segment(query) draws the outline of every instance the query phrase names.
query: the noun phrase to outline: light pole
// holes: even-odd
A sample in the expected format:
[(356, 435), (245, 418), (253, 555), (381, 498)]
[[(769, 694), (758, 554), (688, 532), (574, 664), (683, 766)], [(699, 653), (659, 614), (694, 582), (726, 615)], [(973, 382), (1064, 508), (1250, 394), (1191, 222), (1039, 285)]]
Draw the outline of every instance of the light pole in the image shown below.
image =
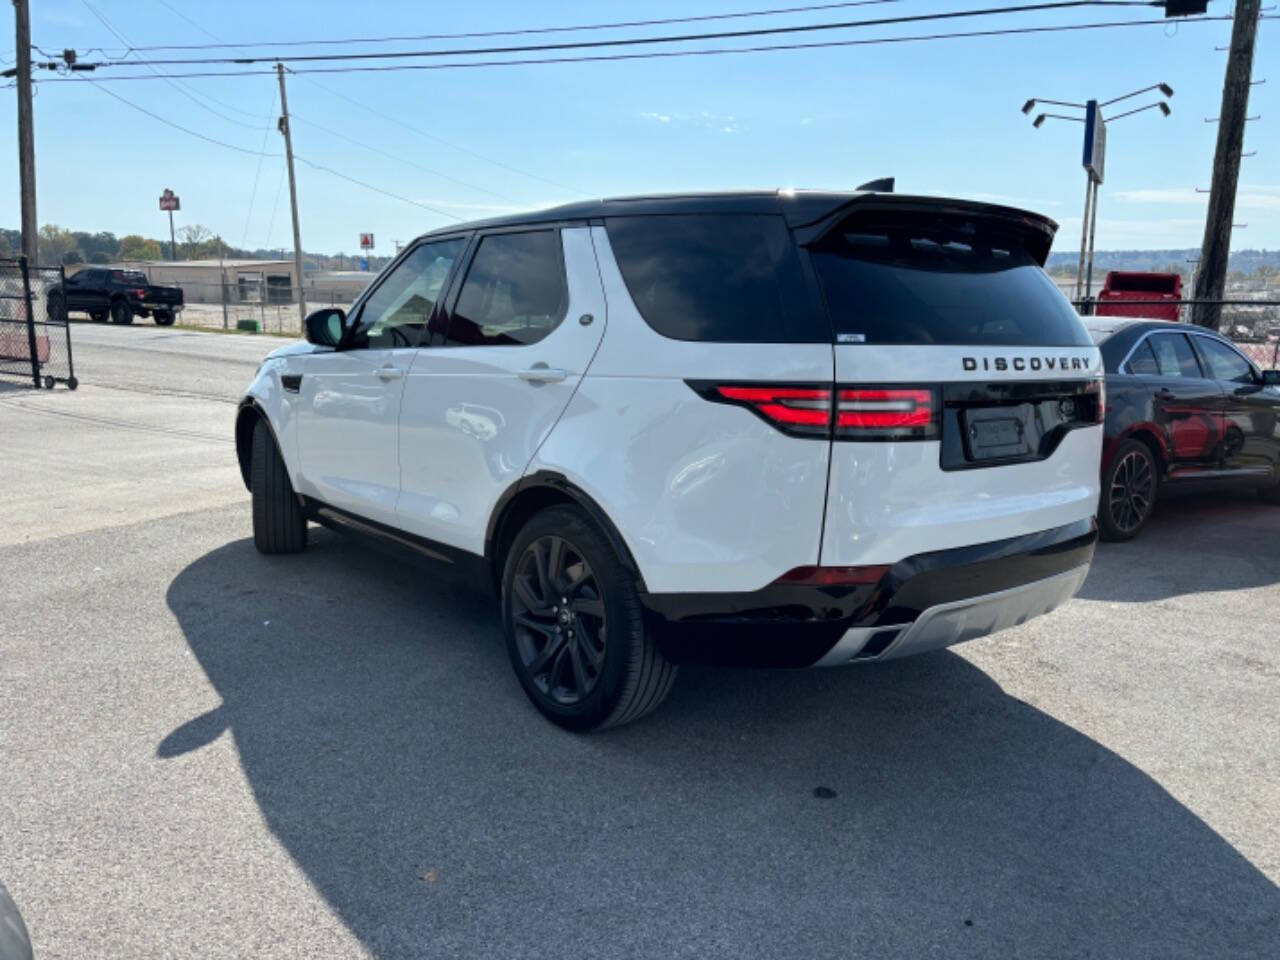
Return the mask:
[[(1093, 252), (1096, 222), (1098, 188), (1104, 180), (1106, 144), (1106, 125), (1101, 108), (1153, 91), (1158, 91), (1165, 97), (1171, 98), (1175, 93), (1167, 83), (1159, 83), (1101, 102), (1092, 99), (1082, 103), (1033, 98), (1023, 103), (1022, 112), (1029, 115), (1038, 103), (1084, 111), (1084, 116), (1061, 113), (1040, 113), (1033, 119), (1033, 127), (1039, 129), (1048, 118), (1083, 123), (1085, 127), (1082, 164), (1086, 172), (1086, 189), (1084, 215), (1082, 225), (1081, 248), (1076, 284), (1076, 300), (1086, 302), (1091, 295)], [(1167, 117), (1171, 111), (1167, 102), (1161, 100), (1112, 116), (1111, 122), (1152, 109), (1158, 109)]]

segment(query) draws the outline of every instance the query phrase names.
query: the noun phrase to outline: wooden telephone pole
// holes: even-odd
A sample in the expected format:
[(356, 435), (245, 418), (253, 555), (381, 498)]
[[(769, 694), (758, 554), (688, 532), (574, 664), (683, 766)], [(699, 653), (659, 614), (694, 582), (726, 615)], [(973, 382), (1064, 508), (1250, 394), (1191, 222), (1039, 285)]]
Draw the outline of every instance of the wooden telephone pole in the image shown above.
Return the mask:
[(28, 0), (13, 0), (15, 16), (16, 72), (18, 107), (18, 136), (21, 216), (22, 252), (32, 267), (38, 263), (38, 226), (37, 221), (31, 65), (31, 50)]
[(277, 63), (277, 67), (282, 113), (278, 126), (284, 137), (292, 213), (295, 271), (300, 320), (300, 328), (305, 335), (305, 319), (307, 314), (303, 282), (303, 266), (293, 154), (285, 84), (285, 69), (282, 63)]
[[(1195, 300), (1221, 300), (1224, 296), (1236, 195), (1246, 120), (1257, 26), (1260, 16), (1261, 0), (1237, 0), (1220, 114), (1211, 188), (1200, 261), (1193, 293)], [(1192, 313), (1192, 322), (1216, 330), (1220, 324), (1221, 304), (1195, 304)]]

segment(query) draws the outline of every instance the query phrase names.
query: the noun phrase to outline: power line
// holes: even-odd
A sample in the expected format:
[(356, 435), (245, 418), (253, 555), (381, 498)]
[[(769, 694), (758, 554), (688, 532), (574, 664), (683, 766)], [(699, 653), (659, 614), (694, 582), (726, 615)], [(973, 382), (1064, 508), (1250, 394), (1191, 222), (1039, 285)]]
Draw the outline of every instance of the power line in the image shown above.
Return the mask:
[[(582, 196), (586, 195), (580, 190), (487, 156), (427, 132), (400, 119), (377, 109), (355, 98), (349, 96), (312, 78), (302, 77), (305, 81), (374, 115), (412, 132), (425, 139), (434, 142), (524, 177)], [(297, 71), (290, 70), (291, 74), (298, 75)]]
[[(251, 150), (247, 147), (238, 146), (234, 143), (229, 143), (196, 131), (192, 129), (158, 114), (123, 97), (103, 86), (98, 82), (86, 77), (78, 77), (109, 96), (147, 116), (177, 130), (216, 146), (222, 147), (235, 151), (239, 154), (247, 154), (251, 156), (259, 156), (280, 157), (284, 154), (271, 154), (258, 150)], [(380, 187), (376, 187), (371, 184), (339, 172), (331, 167), (316, 163), (294, 153), (293, 159), (312, 168), (328, 174), (351, 183), (387, 197), (391, 197), (396, 200), (419, 207), (423, 210), (429, 210), (435, 214), (451, 220), (462, 220), (461, 217), (433, 206), (391, 192)]]
[(516, 203), (520, 202), (513, 197), (481, 187), (440, 172), (409, 159), (381, 149), (359, 139), (351, 137), (311, 120), (304, 118), (292, 112), (289, 119), (302, 122), (330, 135), (387, 158), (397, 161), (464, 187), (500, 199)]
[(1055, 0), (1055, 2), (1024, 4), (829, 23), (789, 25), (742, 30), (652, 37), (637, 37), (499, 47), (481, 47), (402, 51), (366, 51), (346, 53), (275, 55), (260, 57), (223, 57), (129, 61), (108, 61), (92, 64), (94, 68), (140, 63), (159, 66), (180, 65), (245, 65), (270, 62), (320, 62), (530, 53), (542, 53), (576, 49), (625, 47), (658, 43), (689, 42), (817, 32), (1032, 12), (1103, 6), (1156, 6), (1164, 0)]
[[(419, 129), (397, 118), (376, 109), (363, 102), (310, 78), (303, 78), (310, 84), (389, 122), (393, 123), (422, 137), (529, 179), (533, 179), (572, 193), (583, 195), (579, 190), (486, 156)], [(174, 7), (166, 0), (156, 0), (159, 4), (186, 22), (197, 30), (221, 44), (226, 42), (180, 10)]]
[[(629, 61), (686, 57), (837, 48), (959, 39), (968, 39), (1098, 30), (1102, 29), (1163, 26), (1164, 20), (1136, 20), (1009, 28), (846, 40), (671, 51), (655, 51), (627, 54), (603, 54), (566, 57), (515, 59), (445, 63), (342, 67), (315, 67), (289, 70), (292, 75), (366, 73), (485, 68), (490, 67)], [(204, 78), (261, 76), (274, 72), (266, 70), (198, 71), (174, 75), (186, 78)], [(145, 75), (97, 77), (98, 83), (155, 79)], [(1178, 21), (1182, 24), (1230, 21), (1231, 16), (1196, 17)], [(39, 83), (73, 82), (74, 78), (51, 78)], [(1263, 15), (1260, 19), (1280, 19)]]
[[(125, 51), (233, 49), (247, 49), (255, 47), (291, 47), (400, 42), (446, 39), (473, 39), (491, 37), (581, 32), (727, 20), (823, 11), (835, 9), (880, 5), (898, 2), (902, 0), (847, 0), (849, 1), (727, 13), (575, 25), (486, 31), (350, 38), (330, 38), (313, 40), (229, 42), (221, 41), (210, 44), (179, 44), (132, 46)], [(213, 39), (219, 39), (163, 0), (156, 0)], [(97, 50), (107, 55), (107, 49), (96, 47), (85, 52)]]
[[(80, 79), (120, 102), (168, 126), (209, 143), (238, 152), (259, 157), (279, 158), (284, 155), (253, 150), (225, 142), (198, 132), (168, 119), (101, 86), (98, 81), (85, 77)], [(385, 190), (349, 176), (322, 164), (317, 163), (295, 154), (295, 160), (315, 169), (383, 195), (421, 208), (455, 221), (464, 219), (437, 208)]]
[(388, 197), (413, 205), (458, 222), (462, 222), (465, 219), (430, 205), (416, 201), (372, 185), (300, 156), (295, 153), (294, 158), (298, 161), (314, 169), (328, 173), (334, 176)]
[[(265, 153), (266, 140), (269, 133), (269, 127), (264, 129), (261, 150), (255, 169), (255, 173), (244, 231), (242, 238), (242, 244), (246, 244), (252, 216), (262, 165), (262, 160)], [(268, 114), (268, 120), (275, 114), (276, 88), (272, 86), (272, 96)]]
[[(152, 73), (164, 80), (174, 89), (203, 109), (229, 123), (256, 130), (260, 128), (228, 116), (209, 106), (194, 95), (194, 91), (190, 91), (185, 84), (181, 84), (153, 66), (148, 66)], [(122, 42), (127, 44), (131, 42), (99, 11), (86, 0), (81, 0), (83, 6)], [(216, 102), (213, 98), (200, 94), (211, 101)]]
[(103, 93), (132, 108), (168, 126), (209, 143), (244, 154), (261, 157), (278, 157), (282, 155), (258, 151), (225, 142), (198, 132), (159, 115), (117, 94), (101, 85), (100, 81), (86, 77), (73, 78), (92, 85)]

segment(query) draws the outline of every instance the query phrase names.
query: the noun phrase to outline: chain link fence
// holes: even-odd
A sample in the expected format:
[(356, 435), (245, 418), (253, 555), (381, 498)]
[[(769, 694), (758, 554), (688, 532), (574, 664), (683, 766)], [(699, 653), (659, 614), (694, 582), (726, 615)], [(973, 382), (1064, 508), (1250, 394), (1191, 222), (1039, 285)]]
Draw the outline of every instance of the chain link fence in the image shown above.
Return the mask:
[(248, 329), (260, 332), (300, 336), (302, 331), (297, 295), (302, 294), (308, 311), (331, 306), (348, 310), (361, 291), (361, 285), (347, 287), (342, 289), (308, 285), (300, 290), (296, 287), (272, 283), (265, 284), (185, 282), (178, 284), (184, 291), (184, 306), (179, 319), (180, 324), (215, 329)]
[(50, 306), (49, 291), (62, 285), (64, 276), (62, 267), (31, 266), (25, 258), (12, 259), (0, 258), (0, 376), (28, 380), (36, 387), (51, 389), (60, 381), (73, 390), (78, 386), (73, 367), (70, 334), (66, 313), (59, 306)]

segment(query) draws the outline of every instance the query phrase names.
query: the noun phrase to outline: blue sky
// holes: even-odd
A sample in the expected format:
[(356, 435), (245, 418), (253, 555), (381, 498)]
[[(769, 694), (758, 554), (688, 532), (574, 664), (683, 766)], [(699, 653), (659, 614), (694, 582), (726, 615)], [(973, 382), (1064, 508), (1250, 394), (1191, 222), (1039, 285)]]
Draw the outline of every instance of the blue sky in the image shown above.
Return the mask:
[[(1042, 211), (1063, 224), (1056, 250), (1077, 246), (1083, 197), (1079, 124), (1050, 121), (1036, 131), (1018, 109), (1026, 98), (1103, 99), (1163, 80), (1176, 90), (1169, 119), (1154, 111), (1117, 121), (1110, 129), (1107, 177), (1099, 206), (1098, 248), (1198, 247), (1212, 159), (1223, 72), (1230, 22), (675, 59), (289, 78), (295, 147), (299, 156), (464, 219), (601, 195), (764, 186), (847, 189), (875, 176), (896, 175), (900, 190), (1000, 200)], [(71, 228), (162, 236), (168, 228), (156, 198), (168, 186), (183, 198), (178, 223), (204, 223), (234, 245), (292, 247), (282, 159), (249, 156), (202, 142), (133, 110), (88, 83), (40, 83), (35, 100), (39, 219)], [(212, 42), (175, 8), (216, 37), (233, 42), (509, 29), (782, 7), (803, 0), (647, 0), (643, 3), (399, 2), (191, 2), (179, 0), (89, 0), (133, 45)], [(243, 148), (281, 154), (274, 76), (185, 80), (181, 90), (156, 79), (103, 85), (166, 119)], [(380, 251), (451, 220), (300, 164), (298, 174), (303, 248), (330, 253), (355, 250), (359, 231), (374, 231)], [(1258, 154), (1243, 163), (1234, 248), (1280, 246), (1280, 74), (1254, 91), (1246, 148)], [(81, 0), (31, 0), (33, 42), (49, 51), (122, 46)], [(802, 35), (800, 42), (958, 30), (1138, 19), (1154, 15), (1144, 8), (1112, 8)], [(609, 36), (872, 18), (983, 6), (970, 0), (901, 0), (893, 3), (679, 27), (638, 28)], [(0, 157), (0, 225), (18, 226), (15, 137)], [(1279, 63), (1274, 22), (1261, 25), (1254, 76)], [(12, 15), (7, 2), (0, 13), (0, 60), (12, 61)], [(0, 129), (15, 130), (15, 94), (0, 94)], [(439, 139), (430, 139), (367, 111), (362, 104)], [(1209, 13), (1228, 14), (1230, 0), (1215, 0)]]

